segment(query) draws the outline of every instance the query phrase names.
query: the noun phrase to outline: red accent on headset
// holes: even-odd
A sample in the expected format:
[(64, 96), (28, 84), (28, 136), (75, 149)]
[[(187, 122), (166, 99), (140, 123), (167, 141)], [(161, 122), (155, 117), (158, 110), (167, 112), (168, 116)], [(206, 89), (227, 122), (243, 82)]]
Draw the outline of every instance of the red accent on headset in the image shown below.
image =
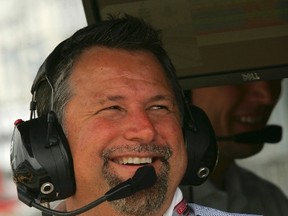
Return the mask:
[(24, 122), (22, 119), (17, 119), (14, 123), (15, 127), (16, 126), (21, 123)]

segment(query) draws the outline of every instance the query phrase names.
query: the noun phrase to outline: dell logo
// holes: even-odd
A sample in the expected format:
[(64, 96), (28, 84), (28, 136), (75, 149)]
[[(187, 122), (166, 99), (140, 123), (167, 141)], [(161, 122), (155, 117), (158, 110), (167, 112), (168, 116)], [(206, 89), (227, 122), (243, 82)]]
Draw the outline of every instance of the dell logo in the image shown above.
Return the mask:
[(241, 74), (243, 81), (250, 81), (259, 80), (260, 78), (257, 73), (253, 72), (255, 73), (245, 73)]

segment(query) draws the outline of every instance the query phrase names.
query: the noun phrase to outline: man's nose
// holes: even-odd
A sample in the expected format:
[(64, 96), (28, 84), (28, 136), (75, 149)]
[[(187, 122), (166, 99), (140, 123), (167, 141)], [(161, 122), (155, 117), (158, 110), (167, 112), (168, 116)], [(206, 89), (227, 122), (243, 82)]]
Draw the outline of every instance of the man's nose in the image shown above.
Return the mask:
[(274, 104), (277, 102), (280, 95), (281, 89), (281, 83), (279, 82), (273, 81), (275, 82), (269, 81), (256, 81), (258, 82), (254, 82), (247, 85), (249, 93), (248, 96), (250, 101), (253, 102), (257, 102), (263, 104)]
[(146, 111), (140, 111), (142, 112), (132, 113), (128, 115), (126, 121), (126, 125), (124, 133), (124, 137), (128, 140), (138, 141), (144, 143), (148, 143), (152, 142), (155, 138), (156, 134), (156, 131), (155, 124)]

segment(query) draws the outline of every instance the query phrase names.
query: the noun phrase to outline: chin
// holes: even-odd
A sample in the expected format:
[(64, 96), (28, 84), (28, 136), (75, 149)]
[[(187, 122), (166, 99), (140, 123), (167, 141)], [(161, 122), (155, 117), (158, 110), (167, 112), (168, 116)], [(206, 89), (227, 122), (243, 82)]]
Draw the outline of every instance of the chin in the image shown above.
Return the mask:
[(260, 144), (242, 144), (241, 149), (239, 149), (238, 154), (237, 152), (238, 156), (237, 158), (242, 159), (247, 158), (253, 156), (257, 154), (262, 150), (264, 145), (263, 143), (258, 143)]
[(235, 143), (232, 145), (223, 147), (219, 149), (220, 153), (220, 157), (228, 158), (233, 159), (244, 159), (252, 156), (257, 154), (263, 149), (264, 143), (255, 144), (239, 143)]

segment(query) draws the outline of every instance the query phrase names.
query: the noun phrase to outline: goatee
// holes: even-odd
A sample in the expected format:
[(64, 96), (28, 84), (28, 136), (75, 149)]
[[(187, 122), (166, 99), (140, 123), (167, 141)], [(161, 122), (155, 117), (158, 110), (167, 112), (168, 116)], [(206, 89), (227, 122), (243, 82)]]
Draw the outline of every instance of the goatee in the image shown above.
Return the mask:
[[(145, 190), (141, 190), (130, 196), (126, 198), (110, 202), (114, 209), (120, 213), (127, 216), (146, 216), (151, 215), (159, 210), (163, 203), (167, 192), (168, 184), (168, 175), (170, 167), (168, 162), (166, 159), (161, 161), (162, 165), (155, 184), (151, 187)], [(149, 151), (163, 155), (163, 157), (168, 159), (171, 155), (171, 150), (166, 146), (161, 146), (153, 144), (149, 145), (140, 145), (136, 147), (126, 146), (116, 149), (118, 150), (113, 149), (113, 151), (124, 151), (124, 149), (130, 152), (134, 150), (138, 152), (145, 152)], [(109, 151), (105, 153), (106, 160), (104, 158), (103, 174), (108, 184), (111, 188), (124, 181), (121, 179), (109, 168), (109, 164), (107, 158), (109, 155)]]

